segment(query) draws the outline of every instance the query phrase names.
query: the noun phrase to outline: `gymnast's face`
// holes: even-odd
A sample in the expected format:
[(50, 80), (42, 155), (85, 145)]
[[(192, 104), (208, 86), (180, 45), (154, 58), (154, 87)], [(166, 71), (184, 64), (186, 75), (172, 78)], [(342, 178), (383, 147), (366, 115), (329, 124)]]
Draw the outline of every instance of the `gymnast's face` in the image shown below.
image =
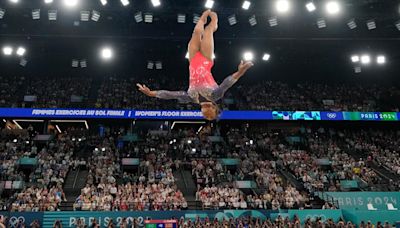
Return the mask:
[(214, 104), (210, 102), (204, 102), (206, 103), (201, 103), (201, 110), (204, 117), (206, 119), (210, 121), (215, 120), (218, 116), (218, 107)]

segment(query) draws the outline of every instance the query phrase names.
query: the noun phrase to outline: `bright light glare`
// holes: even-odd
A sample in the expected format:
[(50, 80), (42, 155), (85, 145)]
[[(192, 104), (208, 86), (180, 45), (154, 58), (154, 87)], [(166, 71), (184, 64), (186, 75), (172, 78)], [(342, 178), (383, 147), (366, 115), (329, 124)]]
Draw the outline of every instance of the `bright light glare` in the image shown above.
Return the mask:
[(100, 1), (103, 6), (107, 4), (108, 3), (107, 0), (100, 0)]
[(242, 7), (243, 9), (248, 10), (251, 4), (251, 2), (246, 0), (246, 1), (243, 2)]
[(205, 4), (205, 7), (209, 9), (213, 8), (214, 2), (213, 0), (207, 0)]
[(160, 6), (161, 4), (160, 0), (151, 0), (153, 6), (156, 7)]
[(385, 56), (380, 55), (380, 56), (377, 57), (377, 63), (379, 64), (383, 64), (387, 61), (386, 60)]
[(21, 47), (19, 47), (16, 52), (17, 55), (19, 56), (23, 56), (25, 54), (26, 50), (25, 48)]
[(187, 52), (185, 56), (186, 59), (189, 59), (189, 53)]
[(278, 0), (276, 3), (276, 10), (281, 13), (283, 13), (288, 12), (290, 7), (289, 2), (288, 0)]
[(328, 13), (329, 14), (334, 15), (339, 13), (340, 9), (339, 3), (335, 1), (331, 1), (326, 4), (326, 10)]
[(309, 12), (312, 12), (316, 10), (316, 7), (314, 3), (312, 2), (310, 2), (306, 4), (306, 7)]
[(266, 53), (265, 53), (262, 58), (263, 61), (268, 61), (270, 58), (270, 54)]
[(126, 6), (130, 4), (129, 0), (120, 0), (123, 6)]
[(360, 61), (360, 57), (358, 55), (355, 55), (351, 56), (351, 61), (354, 63), (356, 63)]
[(112, 58), (113, 56), (113, 52), (111, 48), (105, 47), (107, 48), (103, 48), (101, 51), (101, 57), (106, 60), (108, 60)]
[(364, 55), (362, 56), (361, 57), (361, 63), (364, 64), (369, 64), (371, 60), (369, 55)]
[(53, 2), (53, 0), (44, 0), (45, 5), (46, 4), (49, 4)]
[(18, 3), (20, 1), (18, 0), (10, 0), (11, 3)]
[(252, 52), (245, 52), (243, 55), (243, 59), (246, 61), (252, 61), (254, 58), (254, 56)]
[(64, 0), (64, 4), (68, 7), (73, 7), (77, 5), (78, 4), (78, 0)]
[(9, 46), (5, 46), (7, 47), (3, 47), (3, 54), (6, 55), (11, 55), (13, 51), (13, 48)]

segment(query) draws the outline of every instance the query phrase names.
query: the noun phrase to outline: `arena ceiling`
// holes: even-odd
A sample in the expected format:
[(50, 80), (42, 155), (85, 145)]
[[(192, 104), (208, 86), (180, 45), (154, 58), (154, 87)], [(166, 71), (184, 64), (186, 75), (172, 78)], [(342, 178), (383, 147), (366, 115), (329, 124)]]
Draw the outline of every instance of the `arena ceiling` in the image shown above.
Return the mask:
[[(0, 21), (0, 45), (24, 45), (28, 51), (25, 58), (29, 61), (26, 67), (21, 67), (17, 58), (0, 56), (1, 74), (22, 74), (32, 76), (51, 75), (64, 76), (78, 76), (89, 75), (96, 77), (112, 75), (146, 77), (171, 77), (181, 80), (187, 80), (187, 61), (184, 57), (193, 27), (193, 14), (200, 14), (204, 9), (204, 0), (163, 0), (160, 7), (154, 8), (149, 0), (131, 1), (129, 6), (123, 7), (119, 0), (108, 1), (107, 6), (102, 6), (98, 0), (82, 1), (75, 9), (67, 9), (57, 0), (51, 5), (44, 4), (42, 0), (20, 0), (19, 4), (12, 4), (7, 0), (1, 0), (0, 8), (5, 10), (5, 15)], [(273, 9), (273, 1), (252, 1), (252, 7), (246, 11), (241, 9), (242, 0), (216, 0), (214, 10), (219, 13), (220, 27), (215, 35), (216, 55), (214, 73), (217, 79), (221, 79), (235, 70), (245, 50), (253, 51), (257, 57), (254, 68), (246, 79), (250, 81), (267, 80), (321, 80), (338, 81), (342, 80), (369, 81), (395, 81), (400, 72), (398, 67), (400, 46), (400, 32), (396, 25), (400, 18), (400, 0), (341, 0), (342, 12), (335, 17), (330, 17), (321, 9), (325, 1), (314, 1), (318, 9), (312, 13), (307, 12), (304, 6), (307, 1), (292, 1), (291, 13), (279, 16)], [(355, 74), (354, 65), (350, 60), (351, 55), (366, 53), (373, 55), (385, 54), (388, 62), (383, 66), (363, 66), (361, 73)], [(107, 63), (102, 62), (98, 56), (99, 48), (105, 45), (113, 47), (115, 51), (115, 59)], [(80, 20), (80, 11), (96, 10), (101, 15), (98, 22)], [(135, 16), (139, 12), (153, 14), (153, 23), (135, 22)], [(87, 59), (88, 68), (71, 68), (71, 59)], [(153, 61), (163, 61), (163, 70), (147, 70), (148, 60)], [(48, 21), (48, 10), (57, 10), (57, 21)], [(261, 62), (261, 55), (265, 52), (272, 54), (269, 62)], [(177, 23), (177, 14), (186, 14), (186, 23)], [(375, 20), (377, 29), (368, 30), (366, 22)], [(40, 9), (40, 19), (32, 20), (33, 9)], [(326, 28), (319, 29), (316, 22), (323, 18), (327, 24)], [(236, 16), (237, 24), (230, 26), (227, 19), (232, 15)], [(358, 28), (350, 29), (347, 24), (351, 19), (355, 19)], [(278, 25), (272, 28), (267, 20), (277, 17)], [(258, 24), (252, 27), (248, 21), (254, 14)]]

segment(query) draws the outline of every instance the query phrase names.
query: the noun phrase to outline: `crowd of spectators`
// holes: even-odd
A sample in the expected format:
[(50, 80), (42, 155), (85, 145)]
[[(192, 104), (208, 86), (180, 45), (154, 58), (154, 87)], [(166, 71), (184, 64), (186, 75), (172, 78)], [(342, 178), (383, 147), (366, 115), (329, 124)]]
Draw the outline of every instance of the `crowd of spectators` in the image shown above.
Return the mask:
[[(70, 77), (60, 78), (34, 78), (26, 79), (22, 77), (1, 77), (0, 90), (0, 107), (39, 107), (43, 108), (64, 107), (108, 108), (121, 109), (182, 109), (186, 110), (197, 109), (197, 105), (189, 104), (180, 104), (175, 101), (159, 100), (147, 97), (139, 92), (136, 88), (136, 83), (143, 83), (155, 90), (188, 90), (187, 80), (170, 80), (166, 77), (142, 79), (130, 77), (111, 77), (93, 80), (89, 77), (79, 78)], [(329, 84), (305, 82), (297, 84), (292, 84), (276, 81), (265, 81), (255, 84), (239, 83), (225, 94), (225, 98), (220, 103), (222, 109), (253, 110), (320, 110), (343, 111), (398, 111), (399, 107), (395, 101), (400, 97), (400, 91), (398, 87), (385, 85), (337, 84)], [(24, 101), (24, 96), (36, 96), (36, 101)]]

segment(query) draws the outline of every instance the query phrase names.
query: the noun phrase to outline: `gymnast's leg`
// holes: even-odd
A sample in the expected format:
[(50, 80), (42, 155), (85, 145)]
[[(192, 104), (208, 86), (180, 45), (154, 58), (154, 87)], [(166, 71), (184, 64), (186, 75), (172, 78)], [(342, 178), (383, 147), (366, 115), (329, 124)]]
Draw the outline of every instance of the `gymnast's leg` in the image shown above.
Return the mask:
[(198, 51), (200, 51), (201, 42), (204, 31), (204, 26), (207, 22), (208, 15), (212, 12), (209, 10), (206, 11), (205, 10), (197, 23), (195, 27), (190, 41), (189, 42), (188, 46), (189, 60), (190, 61)]
[(214, 32), (218, 29), (218, 17), (216, 13), (214, 12), (210, 12), (209, 15), (211, 17), (211, 21), (205, 28), (203, 33), (203, 37), (201, 41), (200, 51), (207, 59), (211, 61), (213, 60), (214, 50), (214, 40), (213, 36)]

